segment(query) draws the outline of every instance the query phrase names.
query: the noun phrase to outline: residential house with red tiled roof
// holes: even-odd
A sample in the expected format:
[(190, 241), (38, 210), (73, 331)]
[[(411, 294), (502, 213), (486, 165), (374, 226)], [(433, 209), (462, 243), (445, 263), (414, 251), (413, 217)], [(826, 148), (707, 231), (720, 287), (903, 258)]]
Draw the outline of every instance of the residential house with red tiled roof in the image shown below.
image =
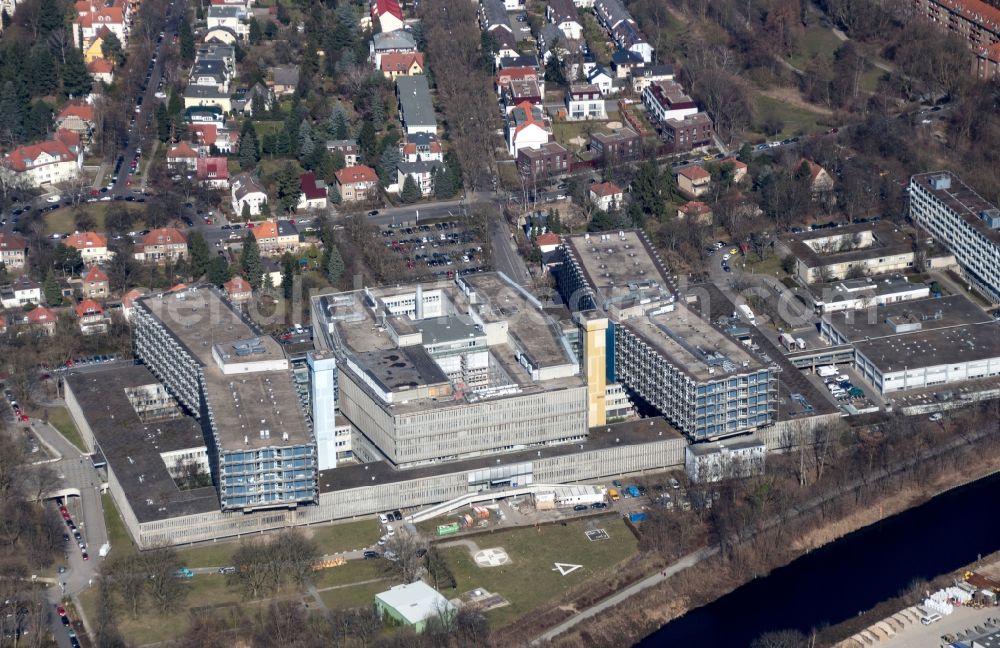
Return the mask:
[(26, 262), (28, 247), (27, 241), (19, 235), (11, 233), (0, 232), (0, 262), (7, 270), (23, 268)]
[(6, 158), (6, 166), (13, 172), (19, 175), (23, 185), (31, 187), (44, 187), (71, 180), (77, 175), (82, 167), (82, 155), (74, 154), (66, 144), (56, 138), (36, 144), (21, 146), (10, 152)]
[(76, 3), (77, 17), (73, 22), (71, 26), (74, 44), (78, 48), (84, 50), (91, 44), (104, 27), (116, 36), (125, 48), (128, 43), (128, 39), (131, 28), (131, 4), (118, 0), (109, 5), (98, 2), (89, 2), (84, 0)]
[(103, 83), (110, 86), (114, 80), (114, 73), (115, 67), (113, 63), (104, 59), (96, 59), (87, 64), (87, 69), (95, 81)]
[(726, 165), (732, 165), (732, 172), (733, 182), (740, 183), (747, 177), (748, 168), (746, 164), (732, 156), (731, 156), (719, 161), (720, 167)]
[(106, 331), (108, 327), (108, 319), (105, 315), (103, 307), (98, 303), (92, 299), (85, 299), (74, 308), (74, 312), (78, 320), (78, 324), (81, 331), (84, 335), (89, 335)]
[(377, 186), (379, 179), (376, 172), (371, 168), (365, 165), (357, 165), (342, 169), (336, 173), (338, 188), (342, 202), (359, 202), (374, 199), (377, 194)]
[(88, 134), (95, 127), (95, 115), (93, 106), (83, 101), (71, 101), (66, 104), (63, 109), (59, 111), (54, 120), (56, 128), (63, 129), (82, 135)]
[(244, 278), (237, 276), (231, 279), (222, 286), (231, 301), (235, 303), (240, 303), (248, 301), (252, 298), (252, 287)]
[(169, 148), (166, 154), (166, 158), (167, 164), (177, 170), (182, 169), (190, 171), (197, 169), (197, 161), (199, 157), (198, 153), (189, 141), (182, 141), (177, 144)]
[(544, 75), (539, 72), (538, 68), (527, 66), (517, 66), (513, 67), (503, 68), (497, 71), (495, 79), (495, 91), (499, 96), (511, 81), (533, 81), (537, 83), (540, 91), (543, 96), (545, 91), (544, 79)]
[(623, 190), (615, 184), (610, 182), (591, 184), (589, 192), (590, 201), (601, 210), (607, 211), (617, 206), (621, 206), (623, 199)]
[(711, 208), (705, 203), (701, 201), (690, 201), (678, 207), (677, 216), (678, 220), (687, 220), (701, 224), (711, 224), (713, 213)]
[(393, 79), (399, 76), (410, 76), (424, 73), (424, 53), (416, 52), (414, 53), (389, 53), (382, 55), (380, 62), (380, 70), (386, 78)]
[(122, 303), (122, 316), (128, 321), (130, 321), (135, 300), (146, 294), (144, 290), (135, 288), (128, 291), (122, 298), (121, 305)]
[(415, 133), (404, 136), (400, 144), (400, 151), (403, 162), (414, 162), (443, 161), (443, 154), (442, 147), (437, 135), (426, 133)]
[(405, 24), (403, 14), (398, 0), (372, 0), (370, 10), (372, 21), (378, 23), (380, 32), (387, 33), (402, 29)]
[(53, 335), (57, 320), (55, 312), (43, 306), (39, 305), (24, 316), (24, 323), (33, 328), (47, 335)]
[(677, 176), (678, 187), (681, 192), (691, 197), (699, 197), (708, 192), (711, 182), (711, 174), (700, 166), (692, 165), (682, 169)]
[(107, 244), (107, 239), (104, 235), (94, 232), (77, 232), (63, 239), (62, 243), (79, 251), (84, 264), (89, 265), (107, 262), (111, 258), (111, 254), (108, 249)]
[(561, 237), (557, 234), (550, 232), (548, 232), (535, 237), (535, 243), (539, 249), (544, 254), (556, 250), (561, 244)]
[(301, 238), (295, 225), (287, 220), (268, 220), (255, 226), (252, 231), (261, 253), (268, 255), (276, 255), (296, 251), (301, 243)]
[(108, 276), (100, 266), (94, 265), (87, 272), (83, 278), (83, 287), (82, 292), (84, 297), (92, 299), (107, 299), (110, 295), (109, 280)]
[(224, 157), (203, 157), (196, 160), (196, 179), (201, 184), (213, 188), (225, 189), (229, 187), (229, 181), (228, 160)]
[(807, 165), (810, 179), (810, 189), (815, 194), (829, 192), (834, 188), (834, 181), (832, 177), (822, 166), (811, 160), (803, 158), (801, 162)]
[(516, 159), (519, 150), (523, 148), (538, 148), (549, 141), (550, 135), (543, 118), (542, 109), (527, 102), (523, 102), (513, 108), (508, 115), (506, 126), (507, 144), (510, 155)]
[(153, 230), (143, 238), (141, 242), (135, 246), (134, 255), (137, 261), (153, 263), (174, 262), (188, 257), (188, 246), (186, 236), (179, 230), (175, 228), (161, 228)]

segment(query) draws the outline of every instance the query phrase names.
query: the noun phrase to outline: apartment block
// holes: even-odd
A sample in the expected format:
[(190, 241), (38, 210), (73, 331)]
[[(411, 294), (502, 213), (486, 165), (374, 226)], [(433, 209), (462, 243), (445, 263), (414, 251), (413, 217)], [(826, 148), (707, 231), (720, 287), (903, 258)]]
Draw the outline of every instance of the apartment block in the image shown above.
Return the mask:
[(522, 176), (532, 178), (537, 180), (568, 173), (570, 169), (570, 152), (560, 144), (555, 142), (548, 142), (536, 148), (525, 148), (518, 151), (517, 156), (517, 163), (518, 169)]
[(244, 511), (271, 508), (290, 508), (318, 501), (316, 442), (294, 388), (288, 360), (278, 343), (249, 324), (214, 287), (196, 287), (175, 292), (150, 295), (135, 300), (133, 315), (135, 353), (189, 413), (198, 419), (209, 441), (208, 455), (223, 511)]
[(976, 289), (993, 303), (1000, 303), (1000, 211), (949, 171), (914, 175), (909, 183), (910, 216), (952, 253), (965, 276)]

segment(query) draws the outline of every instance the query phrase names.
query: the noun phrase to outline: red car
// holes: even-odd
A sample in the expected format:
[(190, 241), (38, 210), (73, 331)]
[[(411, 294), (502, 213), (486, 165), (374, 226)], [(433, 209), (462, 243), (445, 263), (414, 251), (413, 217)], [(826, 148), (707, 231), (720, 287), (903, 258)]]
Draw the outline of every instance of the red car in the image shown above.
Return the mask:
[(253, 229), (254, 227), (254, 223), (250, 222), (249, 221), (246, 225), (247, 228), (249, 229)]
[(29, 418), (27, 415), (23, 414), (21, 414), (19, 418), (21, 422), (29, 422)]
[(66, 609), (61, 606), (57, 606), (57, 614), (62, 617), (68, 616), (67, 615)]

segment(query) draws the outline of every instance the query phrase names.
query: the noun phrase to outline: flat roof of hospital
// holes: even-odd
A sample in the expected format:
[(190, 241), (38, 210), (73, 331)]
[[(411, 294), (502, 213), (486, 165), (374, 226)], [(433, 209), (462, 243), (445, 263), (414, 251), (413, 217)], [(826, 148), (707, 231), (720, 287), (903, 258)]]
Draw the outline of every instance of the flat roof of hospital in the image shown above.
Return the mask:
[[(313, 436), (301, 407), (284, 351), (275, 340), (249, 324), (214, 287), (202, 286), (169, 293), (153, 294), (140, 299), (136, 302), (154, 315), (175, 339), (193, 355), (202, 367), (208, 399), (213, 412), (216, 431), (223, 449), (272, 447), (312, 443)], [(262, 363), (286, 364), (284, 369), (224, 374), (213, 356), (213, 348), (225, 364)], [(261, 438), (261, 430), (269, 431), (267, 438)]]
[(645, 341), (671, 359), (674, 364), (698, 381), (720, 379), (731, 373), (735, 374), (764, 369), (764, 364), (743, 346), (717, 329), (681, 302), (676, 302), (665, 308), (651, 310), (644, 316), (632, 317), (618, 324), (640, 336)]
[(195, 419), (186, 415), (159, 421), (143, 422), (126, 395), (126, 389), (158, 384), (158, 380), (144, 365), (109, 367), (85, 373), (68, 373), (66, 381), (99, 447), (119, 483), (138, 521), (145, 522), (218, 510), (220, 506), (216, 490), (211, 486), (189, 490), (180, 490), (170, 475), (161, 453), (190, 449), (204, 449), (206, 444), (201, 427)]
[(595, 296), (598, 307), (604, 308), (606, 299), (629, 292), (630, 284), (642, 288), (652, 282), (664, 290), (668, 290), (666, 279), (669, 275), (668, 270), (649, 245), (644, 235), (635, 229), (564, 237), (564, 242), (583, 271), (589, 286), (599, 297)]

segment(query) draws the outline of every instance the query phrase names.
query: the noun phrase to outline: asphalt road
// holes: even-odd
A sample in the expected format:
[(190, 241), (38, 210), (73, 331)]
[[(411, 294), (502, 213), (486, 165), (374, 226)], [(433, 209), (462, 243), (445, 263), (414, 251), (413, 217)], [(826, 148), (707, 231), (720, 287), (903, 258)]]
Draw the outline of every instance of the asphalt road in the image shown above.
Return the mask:
[(134, 157), (142, 142), (142, 134), (146, 126), (146, 121), (152, 117), (155, 107), (154, 95), (158, 85), (163, 76), (163, 59), (161, 55), (164, 45), (177, 29), (187, 3), (180, 0), (174, 0), (170, 9), (170, 14), (166, 21), (164, 30), (165, 36), (155, 47), (154, 52), (156, 59), (150, 77), (142, 96), (144, 101), (136, 114), (135, 123), (130, 127), (128, 139), (124, 148), (119, 154), (124, 160), (118, 178), (113, 187), (113, 193), (126, 193), (129, 189), (129, 180), (136, 177), (128, 171), (128, 166)]
[[(57, 605), (66, 597), (74, 597), (90, 585), (100, 565), (99, 549), (107, 540), (103, 506), (99, 490), (100, 479), (89, 457), (82, 453), (51, 426), (39, 419), (31, 419), (30, 425), (34, 433), (51, 449), (61, 457), (48, 465), (58, 477), (58, 488), (77, 488), (82, 496), (66, 498), (66, 505), (86, 545), (90, 560), (84, 561), (80, 550), (72, 540), (66, 544), (66, 559), (59, 562), (66, 567), (66, 573), (56, 576), (65, 587), (57, 585), (48, 590), (48, 597), (53, 606)], [(70, 646), (66, 630), (57, 614), (51, 614), (49, 619), (53, 634), (61, 648)], [(46, 506), (55, 507), (55, 502), (47, 501)]]

